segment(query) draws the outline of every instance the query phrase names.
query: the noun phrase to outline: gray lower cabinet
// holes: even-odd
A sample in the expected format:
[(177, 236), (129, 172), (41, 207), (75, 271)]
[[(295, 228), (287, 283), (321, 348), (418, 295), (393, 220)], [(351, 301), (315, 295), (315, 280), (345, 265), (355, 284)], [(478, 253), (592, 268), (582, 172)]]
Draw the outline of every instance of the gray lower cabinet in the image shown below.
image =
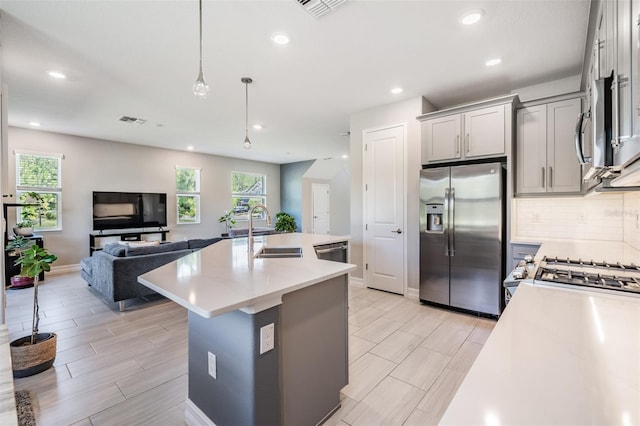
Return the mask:
[(574, 194), (581, 193), (582, 187), (582, 170), (575, 153), (575, 128), (578, 116), (581, 111), (581, 98), (576, 98), (545, 104), (540, 104), (517, 110), (516, 181), (516, 195), (545, 194)]
[[(190, 311), (188, 315), (189, 331), (189, 400), (212, 422), (219, 425), (316, 425), (340, 406), (340, 391), (348, 382), (348, 358), (347, 275), (342, 275), (283, 295), (281, 304), (253, 314), (237, 310), (211, 318), (204, 318)], [(275, 348), (260, 355), (260, 329), (272, 322), (275, 326)], [(215, 365), (215, 379), (211, 374), (212, 357)], [(200, 420), (196, 419), (187, 424), (197, 424)]]

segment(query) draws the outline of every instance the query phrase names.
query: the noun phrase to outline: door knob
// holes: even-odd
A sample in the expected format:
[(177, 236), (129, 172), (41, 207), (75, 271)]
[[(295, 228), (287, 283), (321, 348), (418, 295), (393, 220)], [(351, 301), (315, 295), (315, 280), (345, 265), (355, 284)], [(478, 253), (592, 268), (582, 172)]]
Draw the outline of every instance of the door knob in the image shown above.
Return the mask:
[(392, 230), (391, 232), (399, 234), (403, 233), (402, 232), (402, 231), (399, 227), (397, 230)]

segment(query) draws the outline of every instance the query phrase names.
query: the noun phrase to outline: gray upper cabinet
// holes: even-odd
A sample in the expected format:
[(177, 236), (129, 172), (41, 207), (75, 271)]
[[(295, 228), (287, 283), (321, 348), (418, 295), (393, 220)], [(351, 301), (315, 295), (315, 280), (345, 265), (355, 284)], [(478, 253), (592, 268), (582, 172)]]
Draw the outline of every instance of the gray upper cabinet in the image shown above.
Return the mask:
[(559, 193), (564, 194), (581, 193), (581, 167), (576, 157), (574, 143), (575, 127), (578, 116), (581, 111), (581, 98), (566, 100), (524, 108), (517, 110), (516, 185), (516, 191), (518, 195)]
[(509, 96), (479, 103), (474, 109), (474, 104), (426, 114), (418, 118), (421, 122), (422, 146), (422, 164), (470, 159), (499, 157), (507, 155), (508, 147), (512, 140), (510, 134), (512, 127), (512, 106), (515, 96)]

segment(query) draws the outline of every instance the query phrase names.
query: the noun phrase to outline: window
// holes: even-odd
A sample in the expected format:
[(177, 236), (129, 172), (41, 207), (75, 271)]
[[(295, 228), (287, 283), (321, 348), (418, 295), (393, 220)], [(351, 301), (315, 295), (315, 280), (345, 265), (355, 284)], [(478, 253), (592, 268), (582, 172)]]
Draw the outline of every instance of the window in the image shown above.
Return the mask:
[(177, 224), (193, 224), (200, 223), (200, 168), (176, 167), (177, 216)]
[(16, 191), (18, 203), (26, 203), (31, 202), (30, 192), (37, 193), (40, 197), (40, 206), (30, 206), (19, 209), (17, 222), (31, 221), (35, 229), (40, 231), (47, 230), (61, 230), (61, 197), (62, 193), (61, 172), (61, 165), (62, 155), (52, 154), (20, 153), (16, 151)]
[[(266, 205), (266, 176), (259, 174), (250, 174), (246, 173), (232, 172), (232, 217), (237, 220), (249, 220), (249, 212), (252, 207), (259, 204)], [(265, 219), (265, 212), (260, 209), (256, 209), (253, 215), (254, 219)]]

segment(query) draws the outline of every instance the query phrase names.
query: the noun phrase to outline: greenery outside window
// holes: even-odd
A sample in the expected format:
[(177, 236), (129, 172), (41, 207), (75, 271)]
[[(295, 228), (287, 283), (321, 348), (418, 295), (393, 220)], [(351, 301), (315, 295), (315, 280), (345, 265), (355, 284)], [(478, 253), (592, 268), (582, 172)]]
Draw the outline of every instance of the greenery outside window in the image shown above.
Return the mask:
[[(232, 218), (236, 220), (249, 220), (249, 212), (252, 207), (259, 204), (267, 206), (266, 175), (258, 174), (236, 172), (232, 172), (231, 180), (232, 184)], [(256, 209), (253, 214), (253, 219), (265, 219), (266, 213), (261, 209)]]
[(176, 166), (176, 178), (177, 212), (177, 224), (195, 224), (200, 223), (200, 176), (201, 170), (198, 168), (180, 167)]
[(18, 210), (18, 217), (28, 218), (34, 222), (34, 229), (39, 231), (56, 230), (61, 230), (61, 199), (62, 193), (61, 170), (61, 162), (64, 157), (58, 154), (46, 154), (22, 152), (16, 152), (16, 191), (18, 203), (25, 203), (29, 201), (28, 192), (38, 193), (41, 199), (39, 208), (34, 206), (24, 207)]

